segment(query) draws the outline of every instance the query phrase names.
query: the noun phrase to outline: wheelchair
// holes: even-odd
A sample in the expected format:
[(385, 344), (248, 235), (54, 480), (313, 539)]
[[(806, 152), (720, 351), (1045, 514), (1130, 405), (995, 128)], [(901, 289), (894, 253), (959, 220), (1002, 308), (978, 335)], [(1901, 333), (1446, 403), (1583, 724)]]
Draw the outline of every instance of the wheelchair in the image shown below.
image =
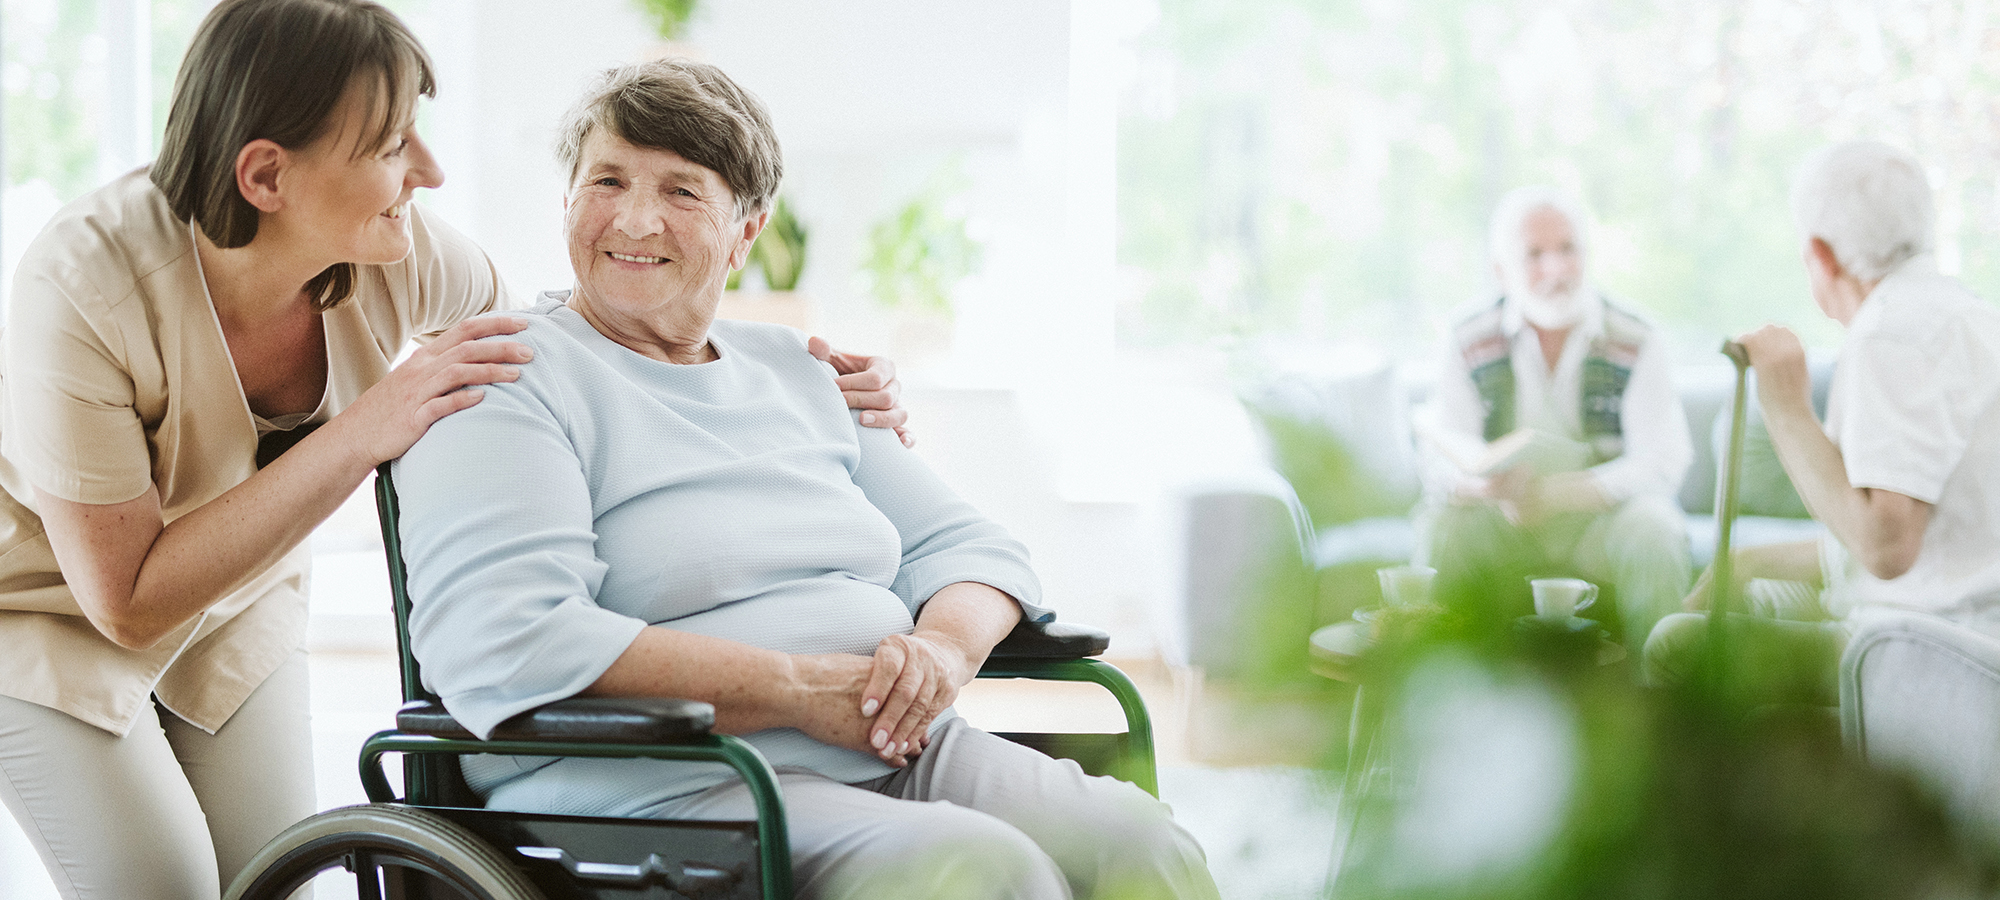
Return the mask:
[[(389, 573), (404, 702), (391, 728), (364, 741), (358, 770), (370, 803), (322, 812), (284, 831), (251, 859), (226, 892), (226, 900), (279, 900), (337, 868), (353, 875), (355, 896), (372, 900), (635, 900), (677, 897), (705, 900), (792, 897), (791, 872), (783, 802), (774, 771), (756, 749), (738, 738), (712, 732), (714, 709), (707, 703), (675, 699), (571, 698), (522, 713), (497, 726), (489, 740), (479, 740), (451, 717), (437, 697), (423, 687), (407, 629), (411, 601), (400, 546), (397, 499), (389, 463), (377, 469), (376, 498)], [(466, 785), (457, 760), (460, 754), (647, 758), (725, 763), (744, 779), (754, 799), (756, 818), (750, 821), (682, 821), (532, 814), (486, 810)], [(1094, 682), (1113, 694), (1126, 716), (1126, 732), (1105, 734), (997, 733), (1005, 738), (1158, 793), (1150, 718), (1133, 684), (1119, 669), (1096, 658), (1108, 647), (1108, 636), (1099, 630), (1067, 624), (1023, 622), (995, 648), (978, 677)], [(383, 763), (389, 753), (403, 761), (404, 797), (397, 798)]]

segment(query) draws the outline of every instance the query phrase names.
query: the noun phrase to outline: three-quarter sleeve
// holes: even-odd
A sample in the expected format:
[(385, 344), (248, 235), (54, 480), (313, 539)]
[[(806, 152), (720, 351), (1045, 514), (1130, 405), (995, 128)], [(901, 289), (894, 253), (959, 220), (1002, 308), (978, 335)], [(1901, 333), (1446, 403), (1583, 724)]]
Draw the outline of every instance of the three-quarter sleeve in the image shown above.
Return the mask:
[(549, 381), (538, 389), (512, 384), (490, 384), (481, 403), (440, 420), (395, 466), (413, 605), (411, 617), (412, 649), (423, 667), (424, 681), (464, 725), (483, 738), (509, 716), (582, 692), (608, 670), (646, 625), (642, 621), (600, 607), (594, 599), (608, 568), (595, 554), (591, 495), (580, 464), (555, 412), (561, 401), (537, 392), (554, 388)]
[(979, 582), (1013, 596), (1028, 621), (1051, 621), (1055, 612), (1042, 604), (1040, 583), (1029, 564), (1026, 547), (955, 494), (918, 456), (902, 445), (894, 430), (859, 426), (857, 413), (856, 435), (860, 445), (860, 461), (852, 477), (871, 503), (895, 525), (901, 541), (901, 561), (892, 589), (915, 616), (923, 604), (941, 589), (956, 582)]

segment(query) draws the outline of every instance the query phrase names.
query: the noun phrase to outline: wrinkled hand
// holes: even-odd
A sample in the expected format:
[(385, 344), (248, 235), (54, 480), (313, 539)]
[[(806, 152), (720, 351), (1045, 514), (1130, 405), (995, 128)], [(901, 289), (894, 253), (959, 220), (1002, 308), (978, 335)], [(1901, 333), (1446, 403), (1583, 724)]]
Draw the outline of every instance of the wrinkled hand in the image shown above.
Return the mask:
[(1811, 411), (1811, 381), (1803, 346), (1796, 334), (1783, 326), (1768, 324), (1736, 338), (1746, 349), (1752, 368), (1757, 372), (1757, 386), (1760, 404), (1766, 411), (1790, 408)]
[(875, 663), (867, 657), (851, 654), (824, 654), (794, 657), (804, 682), (808, 685), (808, 700), (794, 726), (814, 738), (825, 743), (875, 755), (897, 769), (906, 766), (910, 755), (879, 749), (872, 744), (873, 717), (861, 712), (866, 687), (870, 683)]
[(911, 756), (921, 752), (928, 739), (928, 728), (937, 715), (954, 703), (961, 687), (974, 677), (966, 651), (943, 638), (921, 633), (906, 635), (898, 634), (885, 637), (876, 648), (870, 677), (862, 695), (861, 715), (873, 717), (869, 737), (870, 748), (886, 759), (892, 755)]
[(1498, 505), (1503, 515), (1512, 523), (1518, 525), (1531, 524), (1540, 518), (1539, 480), (1532, 468), (1526, 465), (1516, 465), (1488, 478), (1486, 485), (1486, 495)]
[(518, 364), (529, 362), (533, 354), (526, 345), (512, 341), (479, 341), (484, 337), (516, 333), (527, 327), (526, 319), (505, 315), (480, 317), (460, 322), (423, 346), (334, 418), (351, 432), (351, 444), (367, 456), (370, 466), (402, 456), (438, 419), (476, 404), (484, 397), (478, 385), (515, 381), (519, 376)]
[(860, 419), (863, 426), (893, 428), (905, 447), (914, 446), (914, 437), (907, 427), (908, 411), (899, 405), (901, 387), (893, 361), (881, 356), (863, 356), (833, 351), (827, 341), (818, 337), (811, 337), (806, 348), (815, 357), (832, 365), (839, 374), (835, 381), (850, 408), (863, 410)]

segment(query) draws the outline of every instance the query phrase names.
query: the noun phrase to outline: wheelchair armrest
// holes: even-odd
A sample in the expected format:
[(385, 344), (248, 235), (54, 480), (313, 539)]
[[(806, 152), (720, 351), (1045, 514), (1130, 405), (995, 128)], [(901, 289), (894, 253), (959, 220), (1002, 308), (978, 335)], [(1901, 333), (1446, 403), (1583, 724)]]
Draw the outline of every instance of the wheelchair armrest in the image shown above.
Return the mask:
[[(671, 743), (708, 734), (714, 723), (714, 708), (705, 702), (658, 698), (569, 698), (518, 714), (497, 725), (490, 737), (495, 740), (600, 743)], [(407, 702), (396, 714), (397, 729), (405, 732), (444, 738), (467, 739), (475, 738), (435, 699)]]
[(1019, 659), (1078, 659), (1097, 656), (1105, 652), (1109, 644), (1109, 635), (1104, 631), (1087, 626), (1058, 622), (1029, 622), (1024, 619), (990, 651), (989, 660)]

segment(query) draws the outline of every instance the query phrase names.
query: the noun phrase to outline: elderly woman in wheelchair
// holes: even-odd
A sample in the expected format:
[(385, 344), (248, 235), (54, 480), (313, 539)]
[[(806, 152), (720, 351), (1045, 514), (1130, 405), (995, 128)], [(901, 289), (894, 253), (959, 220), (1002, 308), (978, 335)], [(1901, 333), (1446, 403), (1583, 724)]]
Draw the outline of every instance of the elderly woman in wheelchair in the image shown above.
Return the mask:
[[(775, 767), (786, 813), (794, 883), (800, 896), (1206, 897), (1216, 892), (1197, 845), (1147, 793), (968, 726), (950, 706), (996, 644), (1021, 622), (1051, 620), (1022, 546), (957, 498), (888, 432), (859, 427), (800, 333), (783, 327), (715, 319), (728, 272), (741, 266), (769, 215), (783, 163), (763, 105), (713, 66), (666, 60), (614, 70), (572, 113), (559, 142), (571, 180), (564, 208), (575, 288), (542, 298), (517, 336), (537, 359), (516, 382), (487, 386), (483, 402), (438, 424), (395, 465), (411, 591), (410, 638), (426, 684), (466, 729), (483, 738), (520, 713), (570, 697), (678, 697), (714, 705), (714, 731), (741, 736)], [(463, 759), (464, 778), (490, 809), (653, 818), (747, 819), (756, 790), (726, 765), (650, 759), (481, 755)]]

